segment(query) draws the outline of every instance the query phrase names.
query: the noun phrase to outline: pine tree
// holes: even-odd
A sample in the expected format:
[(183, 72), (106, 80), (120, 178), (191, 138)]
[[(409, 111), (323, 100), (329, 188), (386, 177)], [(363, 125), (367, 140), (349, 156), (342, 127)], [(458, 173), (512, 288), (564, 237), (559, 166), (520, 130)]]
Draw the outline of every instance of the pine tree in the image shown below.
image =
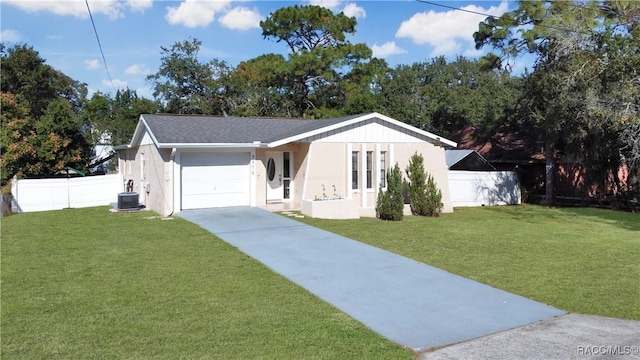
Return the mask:
[(377, 217), (383, 220), (399, 221), (403, 219), (404, 201), (402, 189), (403, 185), (401, 171), (397, 163), (396, 164), (393, 169), (387, 173), (387, 189), (385, 192), (380, 186), (376, 207), (376, 213)]
[(409, 197), (411, 210), (413, 215), (426, 216), (438, 216), (442, 209), (442, 193), (438, 188), (433, 177), (426, 172), (424, 166), (424, 157), (416, 152), (410, 159), (407, 167), (405, 170), (408, 180), (404, 182), (404, 186), (407, 190)]

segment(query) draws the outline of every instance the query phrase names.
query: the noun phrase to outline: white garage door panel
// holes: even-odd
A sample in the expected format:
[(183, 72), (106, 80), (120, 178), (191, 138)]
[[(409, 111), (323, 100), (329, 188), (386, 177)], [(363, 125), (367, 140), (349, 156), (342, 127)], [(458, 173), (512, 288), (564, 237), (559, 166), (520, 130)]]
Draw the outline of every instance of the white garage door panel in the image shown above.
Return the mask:
[(250, 205), (250, 198), (249, 153), (186, 153), (181, 155), (182, 169), (182, 209), (191, 209), (213, 207)]

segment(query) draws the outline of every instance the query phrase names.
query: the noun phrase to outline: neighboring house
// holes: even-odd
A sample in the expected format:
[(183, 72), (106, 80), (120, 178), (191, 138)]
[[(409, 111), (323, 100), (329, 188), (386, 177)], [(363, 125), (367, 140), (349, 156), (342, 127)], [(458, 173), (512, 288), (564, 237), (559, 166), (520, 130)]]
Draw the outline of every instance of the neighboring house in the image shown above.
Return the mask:
[(106, 173), (109, 171), (108, 166), (108, 162), (106, 159), (111, 157), (115, 152), (111, 144), (111, 136), (107, 133), (102, 133), (98, 142), (94, 147), (92, 156), (91, 160), (91, 164), (100, 164), (90, 169), (92, 173)]
[(116, 147), (119, 154), (119, 169), (125, 190), (126, 184), (132, 184), (132, 190), (140, 194), (140, 200), (146, 207), (166, 216), (182, 210), (226, 206), (256, 206), (277, 209), (300, 209), (302, 201), (327, 200), (337, 198), (350, 199), (359, 216), (375, 216), (375, 204), (380, 186), (384, 187), (386, 172), (397, 162), (403, 171), (414, 152), (423, 154), (425, 169), (433, 175), (443, 194), (444, 211), (453, 211), (449, 194), (444, 148), (457, 145), (451, 141), (377, 113), (333, 119), (317, 120), (271, 118), (253, 118), (183, 115), (141, 115), (130, 144)]
[[(452, 140), (457, 142), (459, 149), (474, 150), (498, 170), (512, 170), (518, 172), (520, 184), (523, 190), (524, 201), (537, 200), (533, 197), (543, 197), (546, 191), (545, 186), (546, 178), (545, 157), (542, 151), (531, 151), (523, 139), (515, 134), (506, 132), (498, 132), (489, 137), (476, 136), (479, 131), (475, 126), (469, 125), (449, 136)], [(558, 156), (556, 163), (555, 190), (556, 198), (569, 197), (577, 197), (582, 198), (616, 194), (619, 190), (617, 186), (618, 182), (624, 186), (627, 182), (628, 172), (626, 166), (620, 167), (616, 173), (609, 172), (608, 179), (598, 186), (587, 184), (586, 180), (588, 171), (580, 162), (574, 159)]]

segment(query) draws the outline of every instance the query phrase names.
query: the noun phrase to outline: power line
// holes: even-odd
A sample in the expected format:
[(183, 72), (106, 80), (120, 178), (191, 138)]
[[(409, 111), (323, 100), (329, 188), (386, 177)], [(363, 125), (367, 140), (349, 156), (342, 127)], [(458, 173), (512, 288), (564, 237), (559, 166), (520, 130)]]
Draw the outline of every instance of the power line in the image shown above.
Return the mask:
[[(489, 14), (475, 11), (462, 8), (459, 8), (451, 6), (433, 2), (425, 0), (416, 0), (417, 2), (424, 3), (430, 5), (449, 9), (483, 16), (494, 19), (498, 19), (500, 17), (493, 15)], [(536, 24), (536, 26), (570, 33), (574, 33), (586, 35), (589, 35), (590, 33), (582, 31), (571, 29), (555, 27), (543, 24)]]
[(109, 71), (108, 68), (106, 60), (101, 43), (99, 37), (95, 24), (90, 8), (88, 1), (89, 0), (85, 0), (85, 1), (90, 18), (94, 31), (99, 48), (103, 61), (103, 63), (111, 85), (115, 92), (117, 91), (114, 85)]

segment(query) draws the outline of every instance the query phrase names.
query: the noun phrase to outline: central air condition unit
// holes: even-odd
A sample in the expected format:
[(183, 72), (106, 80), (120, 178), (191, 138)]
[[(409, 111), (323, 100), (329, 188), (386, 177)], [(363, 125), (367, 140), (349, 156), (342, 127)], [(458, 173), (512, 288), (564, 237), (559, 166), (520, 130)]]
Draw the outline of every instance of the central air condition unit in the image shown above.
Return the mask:
[(139, 209), (139, 197), (138, 193), (132, 192), (123, 192), (118, 194), (118, 210), (124, 210)]

